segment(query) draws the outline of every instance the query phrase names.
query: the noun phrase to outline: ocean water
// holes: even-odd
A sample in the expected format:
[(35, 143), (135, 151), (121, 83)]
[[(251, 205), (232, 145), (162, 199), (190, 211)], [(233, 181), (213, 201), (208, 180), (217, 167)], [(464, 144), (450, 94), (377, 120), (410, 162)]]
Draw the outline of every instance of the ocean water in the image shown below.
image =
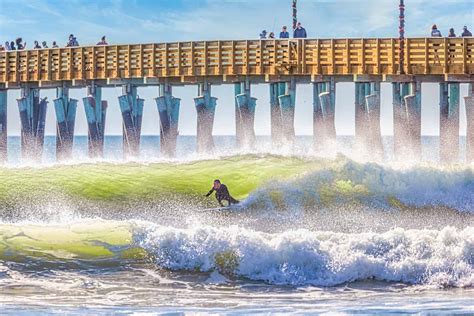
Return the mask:
[[(272, 149), (269, 137), (259, 137), (257, 150), (239, 151), (234, 148), (235, 138), (230, 136), (216, 137), (217, 150), (212, 155), (200, 156), (194, 153), (195, 137), (180, 136), (178, 144), (178, 159), (168, 160), (159, 157), (159, 137), (143, 136), (140, 158), (123, 162), (120, 137), (106, 137), (104, 160), (87, 159), (87, 138), (75, 137), (74, 159), (59, 164), (54, 158), (55, 138), (47, 136), (41, 165), (20, 160), (19, 138), (9, 137), (9, 163), (0, 169), (0, 314), (25, 315), (58, 314), (165, 314), (169, 313), (278, 314), (294, 313), (301, 314), (474, 314), (474, 165), (464, 163), (465, 139), (461, 139), (460, 159), (456, 164), (442, 165), (438, 162), (438, 138), (423, 137), (423, 161), (393, 161), (392, 138), (385, 138), (386, 155), (383, 161), (368, 161), (367, 156), (356, 152), (353, 137), (339, 137), (337, 147), (338, 155), (319, 156), (312, 151), (312, 137), (298, 137), (295, 146)], [(216, 177), (229, 186), (231, 194), (242, 201), (238, 208), (216, 211), (217, 201), (204, 197)]]

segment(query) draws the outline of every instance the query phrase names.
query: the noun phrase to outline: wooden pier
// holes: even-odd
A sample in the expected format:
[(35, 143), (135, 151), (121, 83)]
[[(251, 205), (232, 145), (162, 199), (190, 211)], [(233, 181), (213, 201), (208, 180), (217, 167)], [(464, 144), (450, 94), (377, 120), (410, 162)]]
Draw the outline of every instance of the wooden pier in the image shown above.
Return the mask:
[[(441, 160), (455, 162), (458, 149), (459, 129), (459, 83), (470, 83), (469, 94), (466, 98), (466, 107), (472, 107), (474, 72), (474, 38), (407, 38), (402, 43), (397, 39), (305, 39), (210, 41), (79, 47), (0, 52), (0, 160), (5, 160), (7, 89), (21, 89), (19, 107), (23, 114), (22, 132), (26, 153), (41, 153), (46, 101), (40, 98), (40, 89), (56, 88), (58, 99), (54, 101), (58, 123), (58, 157), (70, 157), (77, 100), (68, 99), (68, 89), (87, 87), (88, 93), (83, 100), (89, 127), (89, 148), (92, 155), (101, 155), (107, 102), (101, 100), (101, 89), (119, 85), (123, 86), (123, 94), (118, 101), (124, 120), (124, 151), (130, 156), (138, 155), (143, 100), (137, 98), (137, 88), (144, 86), (159, 86), (156, 99), (162, 136), (162, 154), (169, 156), (175, 155), (180, 100), (172, 97), (172, 85), (198, 85), (198, 93), (195, 102), (198, 113), (198, 148), (201, 152), (213, 150), (212, 131), (214, 113), (217, 101), (211, 94), (211, 86), (218, 84), (235, 84), (236, 132), (239, 146), (253, 147), (256, 98), (251, 97), (251, 84), (270, 84), (273, 143), (292, 142), (294, 135), (294, 116), (296, 88), (300, 84), (313, 84), (314, 128), (316, 148), (326, 148), (335, 138), (334, 119), (336, 88), (338, 82), (355, 82), (356, 138), (361, 148), (382, 154), (380, 135), (380, 82), (391, 82), (393, 87), (395, 154), (400, 157), (407, 154), (420, 156), (421, 102), (421, 82), (436, 82), (440, 84), (441, 134)], [(467, 156), (472, 161), (473, 149), (469, 144)], [(473, 131), (468, 130), (468, 144), (472, 143)], [(400, 47), (403, 47), (403, 65), (400, 65)], [(472, 118), (472, 109), (468, 108), (468, 121)], [(472, 121), (467, 126), (472, 129)]]

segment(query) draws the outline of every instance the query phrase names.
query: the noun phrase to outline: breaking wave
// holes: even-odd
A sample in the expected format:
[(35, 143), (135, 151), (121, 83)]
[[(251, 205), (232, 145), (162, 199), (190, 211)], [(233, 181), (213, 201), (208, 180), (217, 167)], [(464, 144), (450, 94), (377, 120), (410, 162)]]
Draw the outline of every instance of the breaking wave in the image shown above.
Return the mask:
[(302, 230), (289, 231), (278, 234), (268, 234), (249, 230), (236, 226), (226, 228), (204, 227), (184, 229), (154, 225), (143, 230), (135, 235), (136, 243), (152, 255), (155, 264), (168, 269), (208, 272), (216, 270), (227, 276), (234, 276), (283, 285), (303, 285), (332, 286), (355, 281), (376, 279), (374, 280), (438, 286), (463, 287), (472, 287), (474, 283), (474, 227), (461, 230), (451, 227), (447, 227), (441, 230), (406, 230), (399, 228), (382, 233), (369, 233), (351, 234)]

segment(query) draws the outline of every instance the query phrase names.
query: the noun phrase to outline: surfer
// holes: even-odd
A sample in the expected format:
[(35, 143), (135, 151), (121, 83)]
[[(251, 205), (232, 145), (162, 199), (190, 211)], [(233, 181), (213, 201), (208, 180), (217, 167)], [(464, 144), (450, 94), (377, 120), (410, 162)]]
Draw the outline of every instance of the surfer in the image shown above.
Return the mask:
[(214, 180), (214, 181), (212, 189), (204, 196), (209, 197), (215, 190), (216, 194), (216, 198), (222, 208), (225, 205), (221, 202), (223, 201), (228, 201), (228, 205), (237, 204), (239, 203), (239, 201), (232, 197), (229, 192), (227, 186), (221, 183), (219, 179)]

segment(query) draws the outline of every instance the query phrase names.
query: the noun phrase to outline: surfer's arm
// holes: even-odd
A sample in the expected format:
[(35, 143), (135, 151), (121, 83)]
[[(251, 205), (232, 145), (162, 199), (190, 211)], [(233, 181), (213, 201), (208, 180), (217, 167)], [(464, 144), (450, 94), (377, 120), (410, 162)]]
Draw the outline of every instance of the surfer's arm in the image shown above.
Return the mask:
[(213, 188), (204, 196), (208, 197), (214, 192), (214, 188)]

